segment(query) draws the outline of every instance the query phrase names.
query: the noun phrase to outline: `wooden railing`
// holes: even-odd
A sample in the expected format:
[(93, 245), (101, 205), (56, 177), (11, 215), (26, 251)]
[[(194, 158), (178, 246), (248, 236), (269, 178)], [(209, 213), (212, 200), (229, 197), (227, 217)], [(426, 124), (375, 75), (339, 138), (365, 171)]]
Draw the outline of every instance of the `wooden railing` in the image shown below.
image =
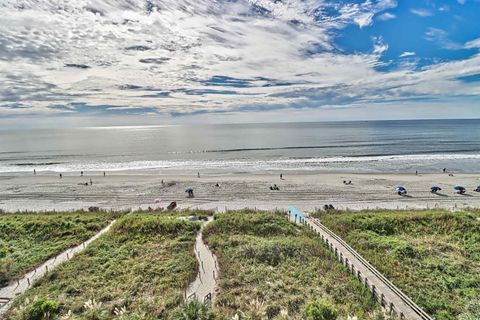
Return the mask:
[[(338, 236), (318, 221), (318, 219), (308, 219), (310, 221), (336, 241), (361, 263), (364, 268), (368, 270), (397, 296), (401, 300), (415, 312), (420, 319), (429, 320), (435, 320), (430, 316), (382, 274), (344, 241)], [(367, 277), (361, 274), (360, 270), (357, 270), (353, 263), (348, 261), (348, 258), (343, 257), (343, 253), (330, 242), (330, 244), (327, 238), (321, 235), (323, 241), (326, 245), (335, 255), (340, 262), (347, 267), (347, 268), (365, 287), (371, 291), (374, 296), (380, 303), (384, 307), (392, 314), (396, 315), (402, 319), (406, 319), (403, 311), (398, 309), (392, 301), (388, 301), (382, 292), (372, 284), (370, 284)], [(308, 221), (304, 219), (302, 223), (308, 226)], [(310, 225), (310, 229), (314, 230), (314, 227)]]

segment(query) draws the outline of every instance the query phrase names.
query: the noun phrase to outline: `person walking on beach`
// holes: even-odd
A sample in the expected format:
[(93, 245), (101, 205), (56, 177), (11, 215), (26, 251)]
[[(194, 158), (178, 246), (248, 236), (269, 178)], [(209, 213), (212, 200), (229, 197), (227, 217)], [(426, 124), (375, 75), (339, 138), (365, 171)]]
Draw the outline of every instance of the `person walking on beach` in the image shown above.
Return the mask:
[(197, 172), (197, 177), (200, 178), (200, 174), (201, 173)]
[(104, 178), (106, 176), (106, 172), (104, 170), (103, 174)]
[(59, 174), (60, 179), (62, 179), (63, 175), (62, 177), (62, 173)]
[(93, 184), (92, 179), (90, 179), (90, 186), (94, 185)]
[(34, 175), (36, 175), (36, 169), (33, 170)]
[(280, 176), (280, 180), (283, 180), (283, 174), (281, 172)]
[(83, 171), (80, 172), (82, 173), (80, 173), (83, 178)]

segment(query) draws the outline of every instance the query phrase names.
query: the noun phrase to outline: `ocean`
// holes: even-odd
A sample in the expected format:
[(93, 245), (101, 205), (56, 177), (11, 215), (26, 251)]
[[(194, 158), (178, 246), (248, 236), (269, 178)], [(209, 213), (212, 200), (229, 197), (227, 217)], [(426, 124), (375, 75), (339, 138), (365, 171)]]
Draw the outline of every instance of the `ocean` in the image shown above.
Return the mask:
[(79, 172), (125, 171), (129, 173), (175, 172), (184, 173), (221, 173), (318, 171), (373, 172), (440, 172), (444, 167), (454, 172), (480, 172), (480, 120), (407, 120), (393, 121), (332, 122), (210, 125), (166, 126), (97, 127), (85, 128), (0, 130), (0, 174), (31, 174), (35, 168), (38, 172), (64, 173)]

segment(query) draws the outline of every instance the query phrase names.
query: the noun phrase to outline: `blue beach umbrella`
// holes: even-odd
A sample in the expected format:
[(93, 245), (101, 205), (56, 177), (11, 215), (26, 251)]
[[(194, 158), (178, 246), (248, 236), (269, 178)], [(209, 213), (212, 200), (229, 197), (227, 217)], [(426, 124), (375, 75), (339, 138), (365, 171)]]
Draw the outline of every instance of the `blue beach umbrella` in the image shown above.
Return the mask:
[(431, 189), (432, 192), (436, 192), (442, 190), (440, 187), (436, 186), (432, 186)]
[(402, 192), (406, 191), (406, 188), (402, 186), (395, 186), (395, 190), (398, 191)]
[(465, 191), (466, 189), (462, 186), (455, 186), (454, 189), (458, 191)]
[(193, 188), (187, 188), (185, 191), (186, 193), (193, 192)]

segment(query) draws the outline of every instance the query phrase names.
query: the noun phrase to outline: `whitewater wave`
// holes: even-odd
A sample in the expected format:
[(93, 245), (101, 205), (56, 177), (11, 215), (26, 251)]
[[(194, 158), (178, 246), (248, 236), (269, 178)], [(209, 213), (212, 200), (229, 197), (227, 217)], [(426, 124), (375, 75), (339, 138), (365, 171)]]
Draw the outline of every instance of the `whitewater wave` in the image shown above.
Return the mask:
[(240, 159), (236, 160), (165, 160), (110, 162), (64, 162), (38, 163), (30, 162), (26, 163), (4, 164), (0, 165), (0, 173), (31, 172), (34, 168), (38, 171), (63, 172), (92, 171), (124, 171), (147, 170), (179, 170), (192, 171), (203, 170), (240, 171), (298, 170), (342, 169), (371, 169), (388, 171), (397, 168), (421, 167), (434, 164), (461, 161), (477, 162), (480, 158), (480, 154), (416, 154), (412, 155), (399, 155), (332, 157), (298, 158), (259, 160)]

